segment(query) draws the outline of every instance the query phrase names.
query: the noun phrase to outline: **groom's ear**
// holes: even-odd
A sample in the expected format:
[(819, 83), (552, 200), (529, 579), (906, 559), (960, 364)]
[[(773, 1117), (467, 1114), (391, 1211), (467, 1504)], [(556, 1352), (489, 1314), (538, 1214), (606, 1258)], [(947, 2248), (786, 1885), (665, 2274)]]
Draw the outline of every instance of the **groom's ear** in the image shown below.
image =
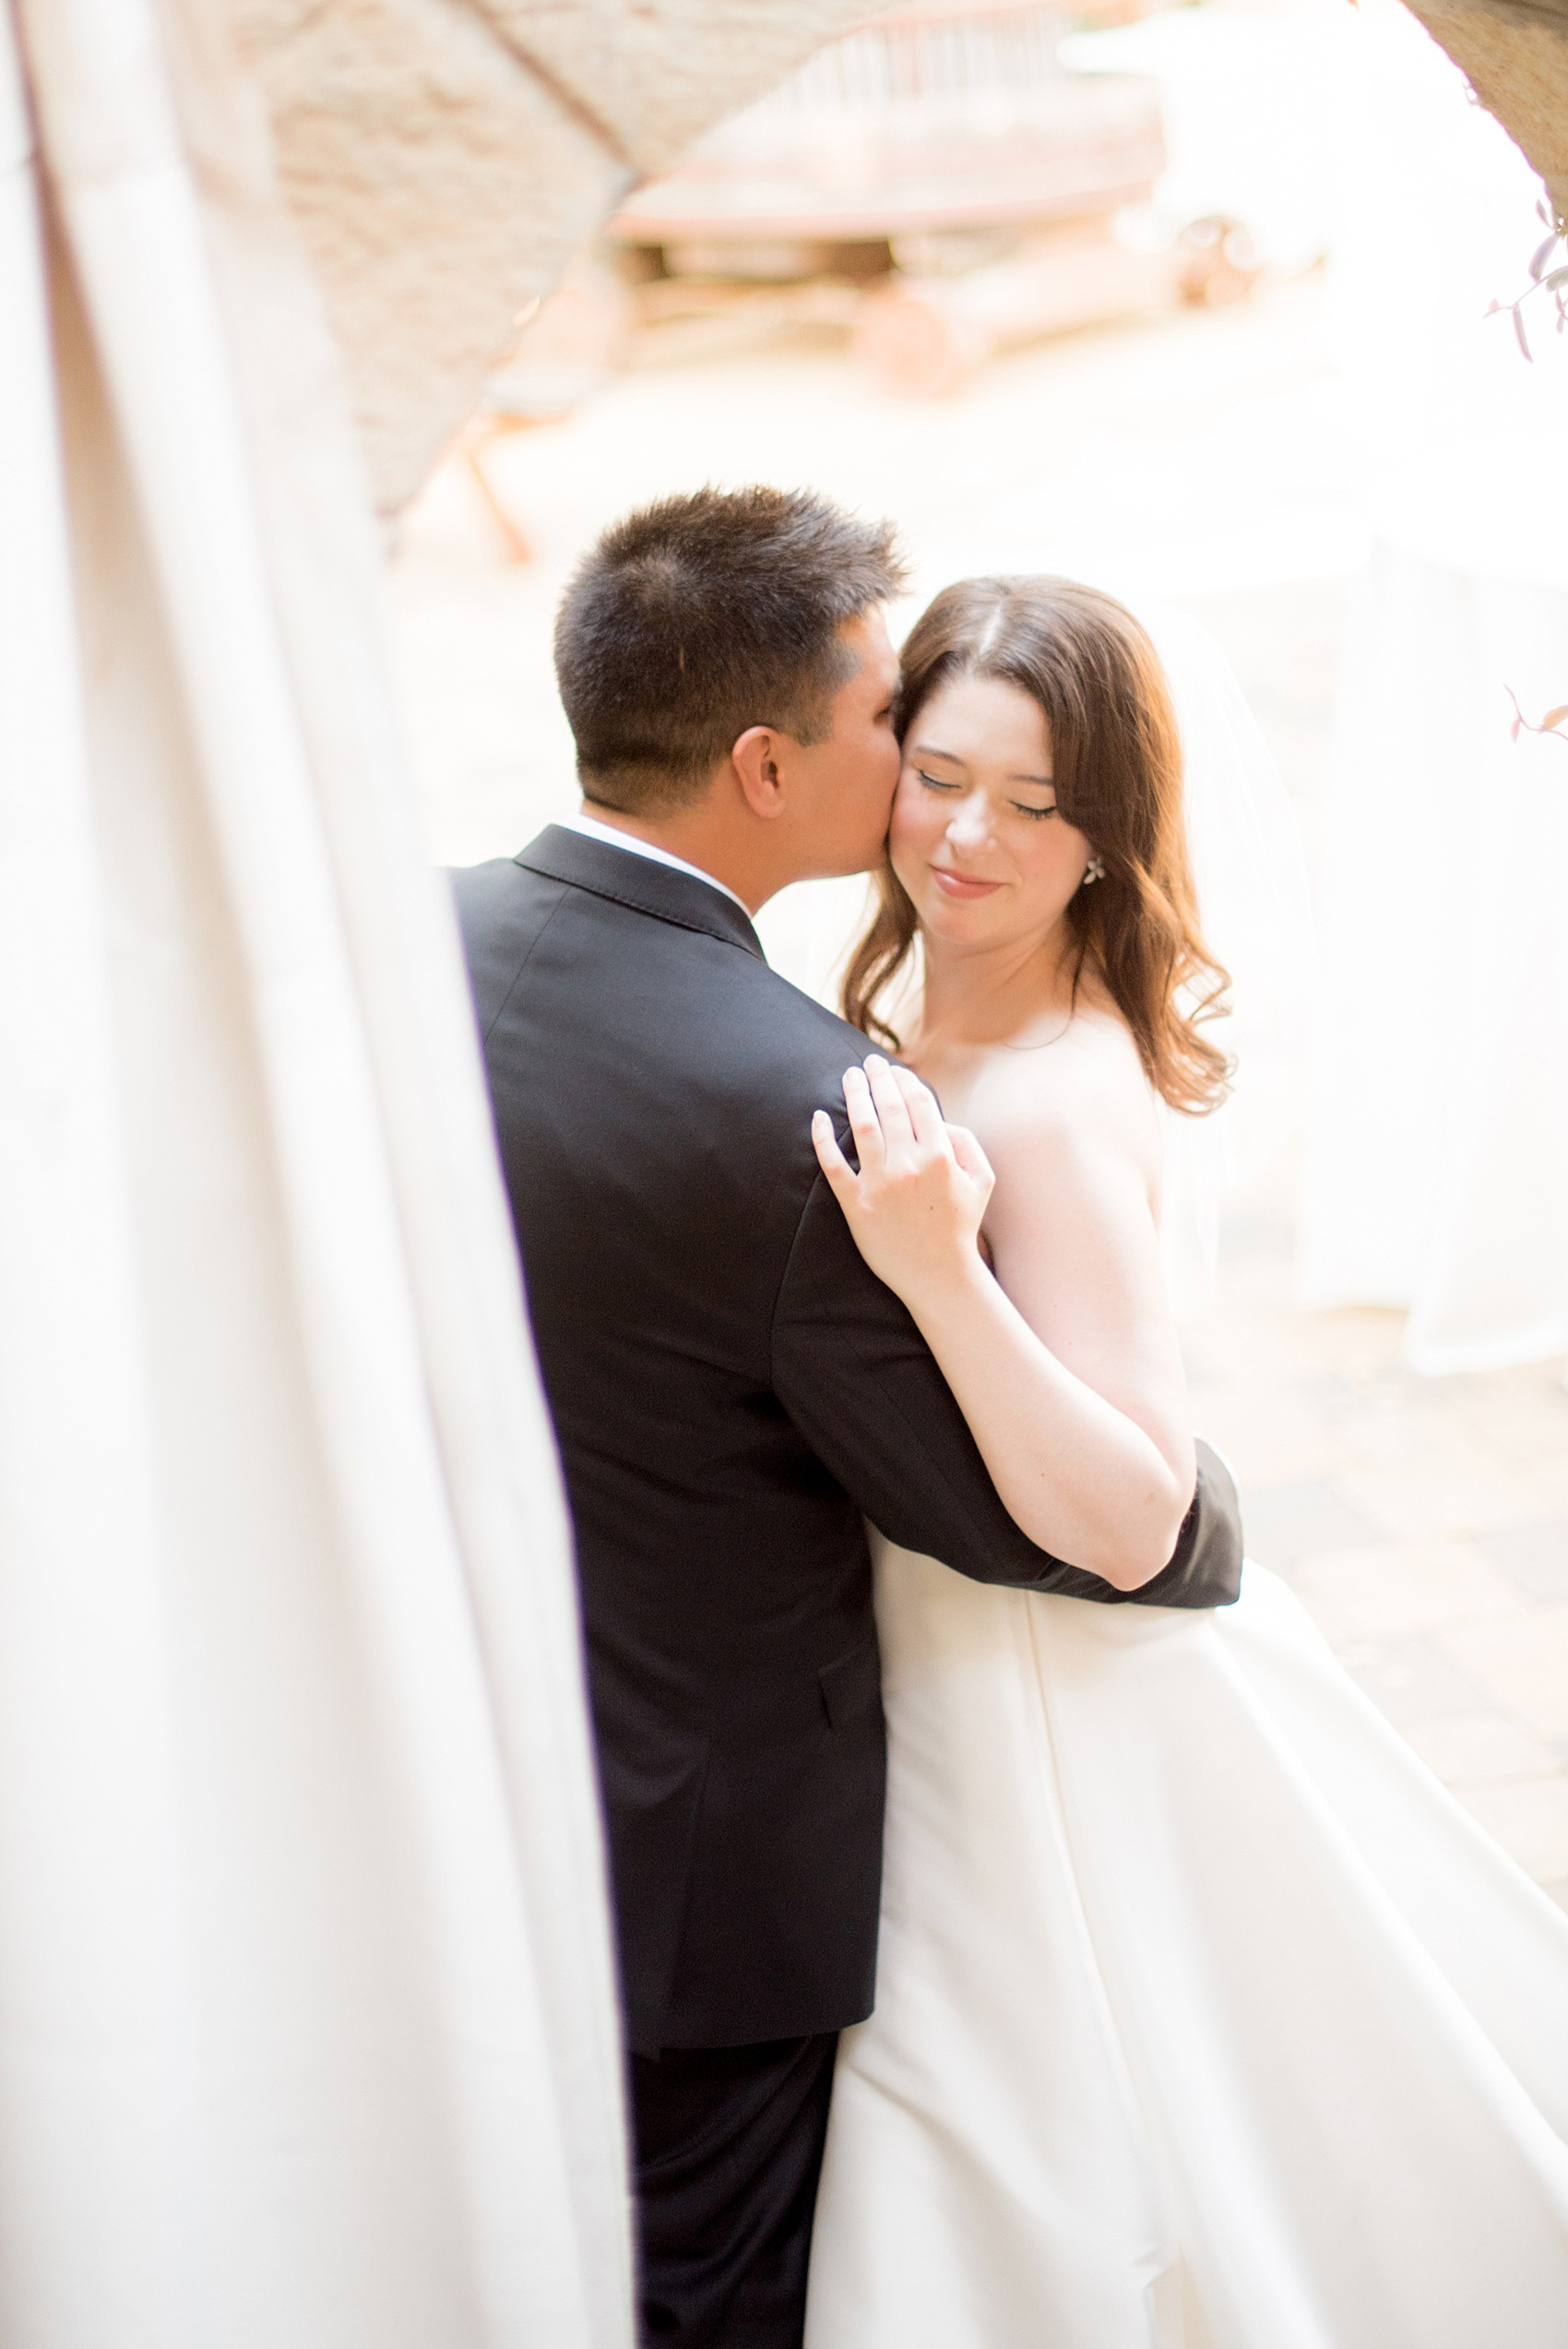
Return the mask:
[(740, 734), (731, 750), (731, 761), (742, 794), (753, 813), (765, 820), (772, 820), (785, 813), (785, 790), (780, 769), (781, 757), (790, 740), (777, 729), (757, 724)]

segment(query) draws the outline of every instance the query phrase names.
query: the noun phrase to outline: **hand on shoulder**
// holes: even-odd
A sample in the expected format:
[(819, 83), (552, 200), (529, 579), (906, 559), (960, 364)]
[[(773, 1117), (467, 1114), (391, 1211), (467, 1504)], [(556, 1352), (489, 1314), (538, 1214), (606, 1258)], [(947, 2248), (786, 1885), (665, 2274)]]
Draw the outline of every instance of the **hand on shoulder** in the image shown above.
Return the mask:
[(860, 1167), (852, 1169), (837, 1143), (828, 1114), (819, 1110), (813, 1118), (813, 1139), (820, 1165), (847, 1219), (858, 1247), (873, 1271), (909, 1304), (922, 1291), (961, 1283), (983, 1268), (979, 1237), (995, 1177), (982, 1150), (966, 1129), (948, 1126), (933, 1095), (914, 1073), (871, 1054), (863, 1066), (846, 1069), (842, 1089)]

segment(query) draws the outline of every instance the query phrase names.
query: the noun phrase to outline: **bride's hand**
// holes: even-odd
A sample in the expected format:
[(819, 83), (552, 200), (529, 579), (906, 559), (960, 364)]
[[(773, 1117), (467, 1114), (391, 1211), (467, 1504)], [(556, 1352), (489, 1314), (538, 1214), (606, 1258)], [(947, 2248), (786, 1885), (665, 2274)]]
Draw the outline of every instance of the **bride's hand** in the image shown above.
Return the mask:
[(858, 1175), (839, 1150), (828, 1114), (815, 1112), (812, 1131), (816, 1154), (861, 1253), (874, 1272), (908, 1304), (923, 1289), (970, 1278), (983, 1269), (979, 1234), (995, 1178), (980, 1144), (966, 1128), (946, 1125), (933, 1094), (913, 1073), (871, 1055), (863, 1067), (847, 1069), (842, 1088), (860, 1163)]

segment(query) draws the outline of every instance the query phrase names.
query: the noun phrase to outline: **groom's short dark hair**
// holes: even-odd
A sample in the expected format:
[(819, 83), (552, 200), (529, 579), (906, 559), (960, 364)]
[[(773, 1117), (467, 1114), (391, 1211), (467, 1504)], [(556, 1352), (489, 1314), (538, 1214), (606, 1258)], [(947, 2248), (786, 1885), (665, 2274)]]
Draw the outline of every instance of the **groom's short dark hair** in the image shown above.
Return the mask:
[(575, 737), (584, 794), (626, 813), (662, 814), (695, 797), (741, 734), (754, 724), (771, 724), (808, 744), (826, 737), (834, 696), (854, 671), (837, 634), (846, 624), (894, 596), (904, 582), (891, 524), (861, 522), (814, 494), (756, 486), (727, 494), (709, 488), (636, 510), (605, 531), (569, 585), (558, 615), (553, 646), (560, 695)]

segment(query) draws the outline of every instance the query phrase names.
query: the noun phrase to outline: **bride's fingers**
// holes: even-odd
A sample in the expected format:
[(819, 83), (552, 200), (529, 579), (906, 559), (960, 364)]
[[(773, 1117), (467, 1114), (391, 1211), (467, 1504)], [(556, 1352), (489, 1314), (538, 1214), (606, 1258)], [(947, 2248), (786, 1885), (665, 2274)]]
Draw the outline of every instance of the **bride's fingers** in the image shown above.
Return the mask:
[(980, 1144), (970, 1129), (949, 1124), (945, 1130), (955, 1159), (965, 1174), (983, 1188), (988, 1195), (995, 1184), (994, 1172)]
[(866, 1077), (881, 1124), (882, 1132), (888, 1151), (913, 1149), (916, 1138), (909, 1108), (895, 1071), (880, 1055), (871, 1055), (864, 1065)]
[(811, 1128), (813, 1144), (822, 1170), (835, 1194), (848, 1211), (849, 1202), (856, 1188), (857, 1177), (838, 1146), (829, 1114), (823, 1109), (814, 1113)]
[(892, 1072), (904, 1101), (916, 1143), (921, 1147), (941, 1146), (945, 1128), (940, 1107), (933, 1093), (911, 1069), (895, 1064)]
[(886, 1162), (886, 1146), (882, 1123), (864, 1071), (857, 1066), (846, 1070), (843, 1079), (843, 1093), (861, 1173), (881, 1172)]

